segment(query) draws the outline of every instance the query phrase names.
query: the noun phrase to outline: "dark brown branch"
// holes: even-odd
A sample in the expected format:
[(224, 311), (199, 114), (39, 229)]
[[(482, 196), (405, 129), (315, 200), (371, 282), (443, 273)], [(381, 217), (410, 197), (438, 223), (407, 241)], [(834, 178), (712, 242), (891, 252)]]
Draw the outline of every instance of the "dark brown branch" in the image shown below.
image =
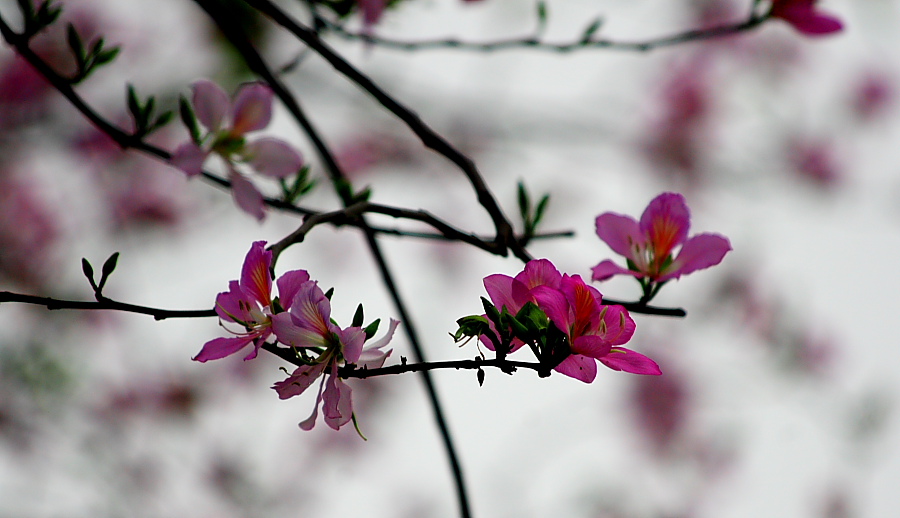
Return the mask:
[(162, 320), (170, 318), (194, 318), (213, 317), (217, 316), (215, 309), (203, 310), (168, 310), (118, 302), (102, 296), (96, 301), (91, 302), (85, 301), (74, 301), (35, 296), (2, 291), (0, 295), (0, 303), (11, 302), (43, 306), (50, 310), (68, 309), (83, 310), (109, 310), (143, 314), (153, 316), (155, 320)]

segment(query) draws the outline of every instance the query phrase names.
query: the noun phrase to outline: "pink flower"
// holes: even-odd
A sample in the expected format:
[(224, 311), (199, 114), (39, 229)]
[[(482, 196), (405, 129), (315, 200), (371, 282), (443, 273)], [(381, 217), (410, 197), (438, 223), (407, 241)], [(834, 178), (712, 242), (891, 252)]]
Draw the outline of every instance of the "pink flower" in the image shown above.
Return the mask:
[(811, 36), (819, 36), (840, 31), (844, 28), (841, 21), (835, 17), (817, 11), (815, 5), (818, 0), (773, 0), (768, 16), (772, 18), (780, 18), (786, 21), (801, 33)]
[(387, 0), (357, 0), (357, 4), (363, 17), (363, 30), (367, 33), (371, 32), (371, 28), (378, 22), (385, 9), (387, 4)]
[[(244, 327), (244, 331), (232, 332), (236, 336), (218, 338), (208, 341), (193, 359), (202, 362), (222, 358), (236, 353), (252, 343), (255, 348), (243, 359), (248, 360), (256, 357), (261, 346), (273, 332), (272, 321), (274, 314), (279, 306), (271, 296), (272, 278), (270, 273), (272, 252), (265, 250), (265, 241), (258, 241), (253, 243), (244, 261), (240, 281), (234, 280), (229, 283), (229, 291), (220, 293), (216, 300), (216, 310), (221, 320), (236, 323)], [(276, 281), (281, 298), (280, 305), (286, 303), (285, 310), (289, 309), (295, 295), (309, 280), (309, 274), (303, 270), (288, 271)]]
[[(505, 307), (511, 315), (516, 315), (527, 302), (536, 302), (533, 296), (536, 287), (545, 286), (555, 290), (559, 288), (562, 276), (553, 264), (546, 259), (528, 261), (522, 272), (514, 278), (501, 274), (496, 274), (485, 277), (483, 282), (486, 290), (496, 308), (501, 311)], [(514, 338), (509, 352), (513, 352), (525, 344), (519, 338)], [(482, 335), (481, 340), (489, 349), (494, 350), (494, 344), (486, 337)], [(492, 322), (490, 322), (492, 330), (496, 331)]]
[(624, 307), (616, 305), (603, 305), (601, 295), (598, 290), (585, 284), (580, 276), (563, 275), (558, 290), (543, 285), (534, 289), (534, 296), (540, 309), (544, 311), (554, 325), (565, 334), (569, 347), (568, 355), (553, 369), (563, 374), (588, 383), (595, 379), (597, 372), (596, 359), (611, 369), (638, 374), (658, 375), (662, 372), (653, 360), (637, 352), (618, 346), (630, 341), (636, 325)]
[[(690, 213), (683, 196), (676, 193), (662, 193), (649, 203), (639, 222), (629, 216), (610, 213), (601, 214), (596, 220), (596, 234), (615, 252), (626, 257), (629, 268), (623, 268), (608, 260), (604, 260), (592, 269), (594, 281), (603, 281), (620, 274), (631, 275), (645, 282), (663, 283), (689, 273), (718, 264), (731, 249), (728, 239), (720, 235), (706, 233), (687, 237), (690, 225)], [(680, 250), (676, 257), (673, 250), (679, 246)]]
[(229, 100), (227, 93), (214, 83), (207, 80), (199, 80), (192, 85), (192, 104), (197, 120), (209, 131), (197, 141), (189, 141), (179, 146), (172, 155), (170, 163), (190, 176), (200, 175), (204, 163), (210, 154), (217, 154), (227, 163), (234, 200), (241, 209), (262, 221), (265, 215), (262, 195), (246, 176), (239, 172), (235, 166), (239, 162), (247, 165), (258, 173), (273, 178), (285, 178), (297, 173), (303, 164), (302, 156), (287, 143), (279, 139), (266, 137), (250, 142), (246, 141), (245, 134), (266, 128), (271, 120), (273, 93), (269, 87), (261, 83), (250, 83), (242, 85), (237, 91), (233, 103)]
[(318, 407), (321, 402), (326, 424), (336, 430), (351, 420), (353, 416), (351, 387), (340, 378), (337, 370), (341, 365), (352, 364), (363, 367), (380, 368), (392, 351), (381, 351), (390, 341), (399, 321), (391, 320), (388, 332), (383, 338), (364, 348), (367, 332), (361, 327), (349, 327), (342, 329), (332, 321), (330, 302), (314, 280), (303, 284), (295, 295), (289, 312), (280, 313), (273, 318), (273, 325), (278, 341), (295, 349), (308, 364), (297, 368), (289, 377), (273, 386), (281, 399), (286, 399), (303, 393), (317, 379), (327, 371), (330, 376), (322, 379), (312, 414), (298, 425), (307, 431), (313, 428), (318, 415)]

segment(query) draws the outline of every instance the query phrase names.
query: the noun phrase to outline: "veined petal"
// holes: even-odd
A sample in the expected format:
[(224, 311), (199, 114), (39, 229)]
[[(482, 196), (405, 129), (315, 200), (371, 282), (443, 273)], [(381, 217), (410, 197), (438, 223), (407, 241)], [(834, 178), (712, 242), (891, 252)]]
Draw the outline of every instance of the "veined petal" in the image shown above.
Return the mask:
[(550, 319), (558, 329), (568, 335), (574, 320), (574, 316), (571, 311), (566, 297), (560, 290), (551, 288), (544, 286), (540, 286), (535, 288), (532, 292), (538, 306)]
[(293, 302), (294, 298), (304, 283), (310, 282), (310, 277), (307, 271), (303, 270), (293, 270), (284, 273), (276, 282), (278, 288), (279, 298), (282, 307), (287, 311)]
[(607, 355), (611, 350), (611, 344), (602, 337), (593, 335), (578, 336), (572, 341), (571, 350), (573, 354), (586, 356), (592, 358), (599, 359)]
[(296, 325), (291, 315), (287, 312), (283, 312), (272, 316), (272, 329), (278, 341), (284, 344), (298, 348), (313, 347), (326, 347), (328, 344), (326, 336), (315, 330), (304, 328)]
[(252, 342), (254, 336), (240, 336), (238, 337), (224, 337), (216, 338), (205, 343), (201, 350), (193, 359), (194, 361), (205, 362), (211, 360), (220, 359), (236, 353)]
[(250, 164), (252, 168), (261, 174), (276, 178), (285, 178), (297, 174), (303, 164), (302, 156), (292, 147), (287, 143), (277, 138), (262, 138), (245, 145), (243, 154)]
[(382, 351), (381, 349), (390, 342), (397, 327), (401, 321), (394, 319), (390, 319), (389, 327), (387, 333), (380, 339), (364, 347), (356, 363), (361, 367), (376, 368), (380, 368), (383, 364), (386, 358), (391, 354), (392, 350)]
[(592, 358), (577, 354), (572, 354), (553, 369), (563, 374), (577, 379), (586, 383), (590, 383), (595, 379), (597, 372), (596, 361)]
[(514, 278), (530, 290), (538, 286), (547, 286), (553, 288), (558, 288), (562, 279), (562, 275), (554, 265), (547, 259), (530, 260), (525, 266), (522, 272)]
[(515, 299), (513, 293), (513, 286), (517, 281), (511, 277), (503, 274), (493, 274), (484, 278), (483, 283), (486, 290), (492, 302), (499, 312), (505, 306), (508, 310), (512, 314), (516, 314), (524, 303), (520, 304)]
[(240, 283), (243, 291), (264, 307), (271, 306), (271, 295), (272, 281), (270, 273), (270, 269), (272, 258), (272, 252), (265, 249), (266, 241), (257, 241), (252, 244), (245, 258), (243, 265)]
[(325, 384), (323, 411), (326, 424), (333, 429), (337, 430), (352, 419), (352, 392), (351, 387), (340, 378), (337, 373), (337, 367), (335, 364)]
[(635, 246), (643, 247), (646, 239), (640, 229), (638, 222), (631, 217), (614, 213), (604, 213), (597, 217), (595, 222), (597, 235), (603, 241), (616, 253), (638, 262), (640, 258), (634, 256)]
[(248, 179), (233, 169), (228, 176), (231, 183), (233, 197), (238, 207), (245, 212), (255, 217), (258, 221), (262, 221), (265, 217), (264, 204), (263, 196)]
[(181, 170), (190, 177), (196, 176), (202, 174), (202, 167), (209, 153), (192, 142), (187, 142), (180, 145), (172, 154), (169, 163), (173, 166)]
[(646, 356), (631, 350), (625, 348), (615, 347), (607, 356), (598, 359), (606, 366), (614, 370), (637, 374), (652, 375), (661, 375), (662, 373), (655, 361)]
[(308, 431), (314, 428), (318, 413), (318, 408), (322, 400), (323, 394), (323, 390), (325, 383), (326, 379), (324, 377), (320, 385), (313, 410), (310, 416), (305, 420), (299, 423), (299, 427), (304, 430)]
[(616, 275), (630, 275), (639, 278), (645, 276), (641, 273), (637, 272), (618, 266), (611, 260), (607, 259), (592, 268), (592, 280), (597, 281), (604, 281)]
[(342, 356), (347, 363), (356, 364), (360, 357), (365, 339), (365, 330), (361, 327), (349, 327), (344, 329), (340, 329), (337, 334), (339, 335), (342, 346)]
[(676, 279), (683, 275), (719, 264), (727, 253), (732, 250), (729, 240), (723, 236), (717, 234), (705, 233), (693, 236), (685, 242), (676, 258), (667, 270), (657, 281), (661, 282), (672, 279)]
[(604, 306), (602, 323), (597, 329), (597, 335), (602, 337), (608, 343), (612, 345), (620, 345), (629, 341), (632, 337), (636, 328), (635, 322), (625, 308), (619, 305)]
[(599, 292), (594, 288), (585, 284), (581, 277), (577, 275), (573, 276), (564, 275), (561, 282), (561, 291), (565, 294), (570, 310), (573, 319), (571, 323), (571, 338), (589, 333), (592, 329), (596, 329), (599, 323), (599, 316), (601, 308), (600, 302), (602, 298)]
[(317, 378), (323, 374), (326, 364), (321, 364), (300, 366), (286, 379), (275, 383), (272, 388), (278, 393), (280, 399), (286, 399), (303, 393)]
[(238, 281), (233, 280), (229, 282), (229, 291), (219, 293), (216, 298), (216, 311), (221, 319), (231, 322), (239, 321), (249, 323), (253, 318), (249, 312), (251, 304), (255, 305), (248, 295), (242, 290)]
[(213, 133), (221, 127), (223, 119), (227, 116), (230, 109), (230, 104), (228, 94), (214, 82), (207, 80), (198, 80), (192, 84), (192, 103), (195, 114), (200, 123)]
[(290, 313), (292, 321), (295, 325), (303, 329), (309, 330), (323, 337), (329, 336), (332, 331), (333, 326), (330, 322), (330, 302), (315, 281), (302, 284), (291, 305)]
[(232, 130), (232, 135), (241, 136), (249, 132), (265, 128), (270, 123), (272, 111), (271, 107), (274, 94), (268, 86), (262, 83), (256, 82), (242, 85), (238, 90), (235, 97)]
[(654, 257), (657, 262), (663, 261), (671, 252), (674, 247), (684, 242), (687, 237), (690, 225), (690, 213), (684, 198), (681, 194), (668, 192), (661, 194), (652, 200), (642, 215), (640, 223), (640, 230), (648, 239), (654, 251)]

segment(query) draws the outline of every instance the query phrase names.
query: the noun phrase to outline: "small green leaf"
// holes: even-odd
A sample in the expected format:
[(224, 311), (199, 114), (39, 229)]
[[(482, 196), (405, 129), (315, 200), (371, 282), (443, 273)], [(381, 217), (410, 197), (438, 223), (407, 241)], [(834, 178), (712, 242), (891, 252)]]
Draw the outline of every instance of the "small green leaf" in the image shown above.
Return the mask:
[(377, 319), (371, 323), (367, 326), (366, 326), (364, 330), (365, 334), (367, 340), (371, 339), (377, 332), (380, 323), (380, 319)]
[(330, 300), (331, 300), (332, 297), (334, 292), (334, 288), (333, 287), (329, 289), (324, 293), (324, 294), (327, 299)]
[(479, 384), (479, 386), (483, 386), (483, 385), (485, 378), (485, 373), (483, 369), (479, 367), (477, 370), (477, 380)]
[(97, 285), (95, 283), (94, 279), (94, 275), (92, 266), (86, 258), (82, 258), (82, 269), (85, 276), (89, 281), (92, 288), (97, 289)]
[(539, 1), (537, 4), (537, 15), (538, 19), (539, 27), (545, 27), (548, 17), (548, 12), (546, 3), (543, 1)]
[(601, 17), (597, 17), (591, 24), (587, 26), (582, 35), (581, 42), (586, 43), (590, 42), (596, 32), (599, 30), (603, 23), (603, 19)]
[(360, 303), (357, 308), (351, 323), (351, 327), (358, 327), (362, 326), (364, 319), (364, 314), (363, 305)]
[(190, 133), (193, 142), (199, 145), (201, 140), (199, 125), (195, 114), (188, 100), (184, 96), (180, 96), (179, 101), (179, 114), (182, 121)]
[(135, 89), (133, 85), (129, 83), (127, 86), (127, 104), (129, 111), (136, 122), (139, 118), (141, 113), (141, 106)]
[(98, 289), (102, 289), (104, 287), (109, 276), (116, 268), (117, 262), (119, 256), (119, 252), (115, 252), (106, 260), (102, 266), (101, 271), (101, 276), (100, 280), (98, 284)]
[(73, 24), (69, 23), (67, 29), (67, 42), (75, 58), (80, 71), (85, 63), (86, 58), (83, 43)]
[(533, 229), (537, 227), (543, 216), (550, 199), (549, 194), (543, 196), (536, 207), (532, 222)]
[(174, 117), (174, 113), (171, 111), (165, 111), (156, 118), (150, 129), (155, 130), (163, 127), (171, 122)]
[(525, 186), (523, 182), (519, 180), (517, 190), (517, 199), (521, 217), (526, 227), (530, 224), (531, 211), (530, 200)]

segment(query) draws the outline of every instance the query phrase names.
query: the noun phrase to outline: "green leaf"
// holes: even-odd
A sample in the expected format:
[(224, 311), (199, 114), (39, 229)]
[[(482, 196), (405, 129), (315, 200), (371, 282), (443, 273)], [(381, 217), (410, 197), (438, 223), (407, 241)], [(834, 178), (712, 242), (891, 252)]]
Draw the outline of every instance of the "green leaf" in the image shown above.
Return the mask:
[(89, 281), (92, 288), (97, 289), (94, 279), (94, 275), (92, 266), (86, 258), (82, 258), (82, 269), (85, 276)]
[(333, 287), (329, 289), (324, 293), (324, 294), (326, 298), (330, 301), (332, 297), (334, 292), (334, 288)]
[(115, 252), (105, 261), (102, 267), (101, 272), (101, 286), (107, 277), (115, 270), (117, 263), (118, 258), (120, 254), (119, 252)]
[(537, 206), (533, 217), (532, 224), (533, 229), (532, 230), (536, 229), (544, 214), (550, 198), (549, 194), (542, 197)]
[(83, 66), (86, 58), (83, 43), (73, 24), (69, 23), (67, 29), (67, 42), (75, 58), (80, 70)]
[(179, 114), (182, 121), (190, 133), (193, 142), (199, 145), (201, 140), (199, 125), (195, 114), (188, 100), (184, 96), (180, 96), (179, 101)]
[(531, 212), (530, 200), (525, 186), (523, 182), (519, 180), (517, 190), (517, 199), (521, 217), (526, 227), (530, 224)]
[(591, 24), (587, 26), (582, 35), (581, 42), (586, 43), (590, 42), (595, 33), (599, 30), (603, 23), (603, 19), (601, 17), (597, 17)]
[(548, 17), (548, 12), (546, 3), (543, 1), (539, 1), (537, 4), (537, 15), (538, 19), (539, 27), (543, 28), (546, 25)]
[(113, 47), (113, 48), (99, 52), (94, 59), (93, 63), (96, 66), (104, 65), (114, 60), (117, 56), (120, 51), (120, 47)]
[(365, 334), (367, 340), (371, 339), (377, 332), (380, 323), (380, 319), (377, 319), (371, 323), (367, 326), (366, 326), (364, 330)]
[(174, 113), (171, 111), (165, 111), (157, 117), (151, 127), (151, 130), (155, 130), (163, 127), (171, 122), (174, 117)]
[(364, 319), (364, 314), (363, 305), (360, 303), (357, 308), (352, 321), (351, 324), (352, 327), (358, 327), (362, 326)]

